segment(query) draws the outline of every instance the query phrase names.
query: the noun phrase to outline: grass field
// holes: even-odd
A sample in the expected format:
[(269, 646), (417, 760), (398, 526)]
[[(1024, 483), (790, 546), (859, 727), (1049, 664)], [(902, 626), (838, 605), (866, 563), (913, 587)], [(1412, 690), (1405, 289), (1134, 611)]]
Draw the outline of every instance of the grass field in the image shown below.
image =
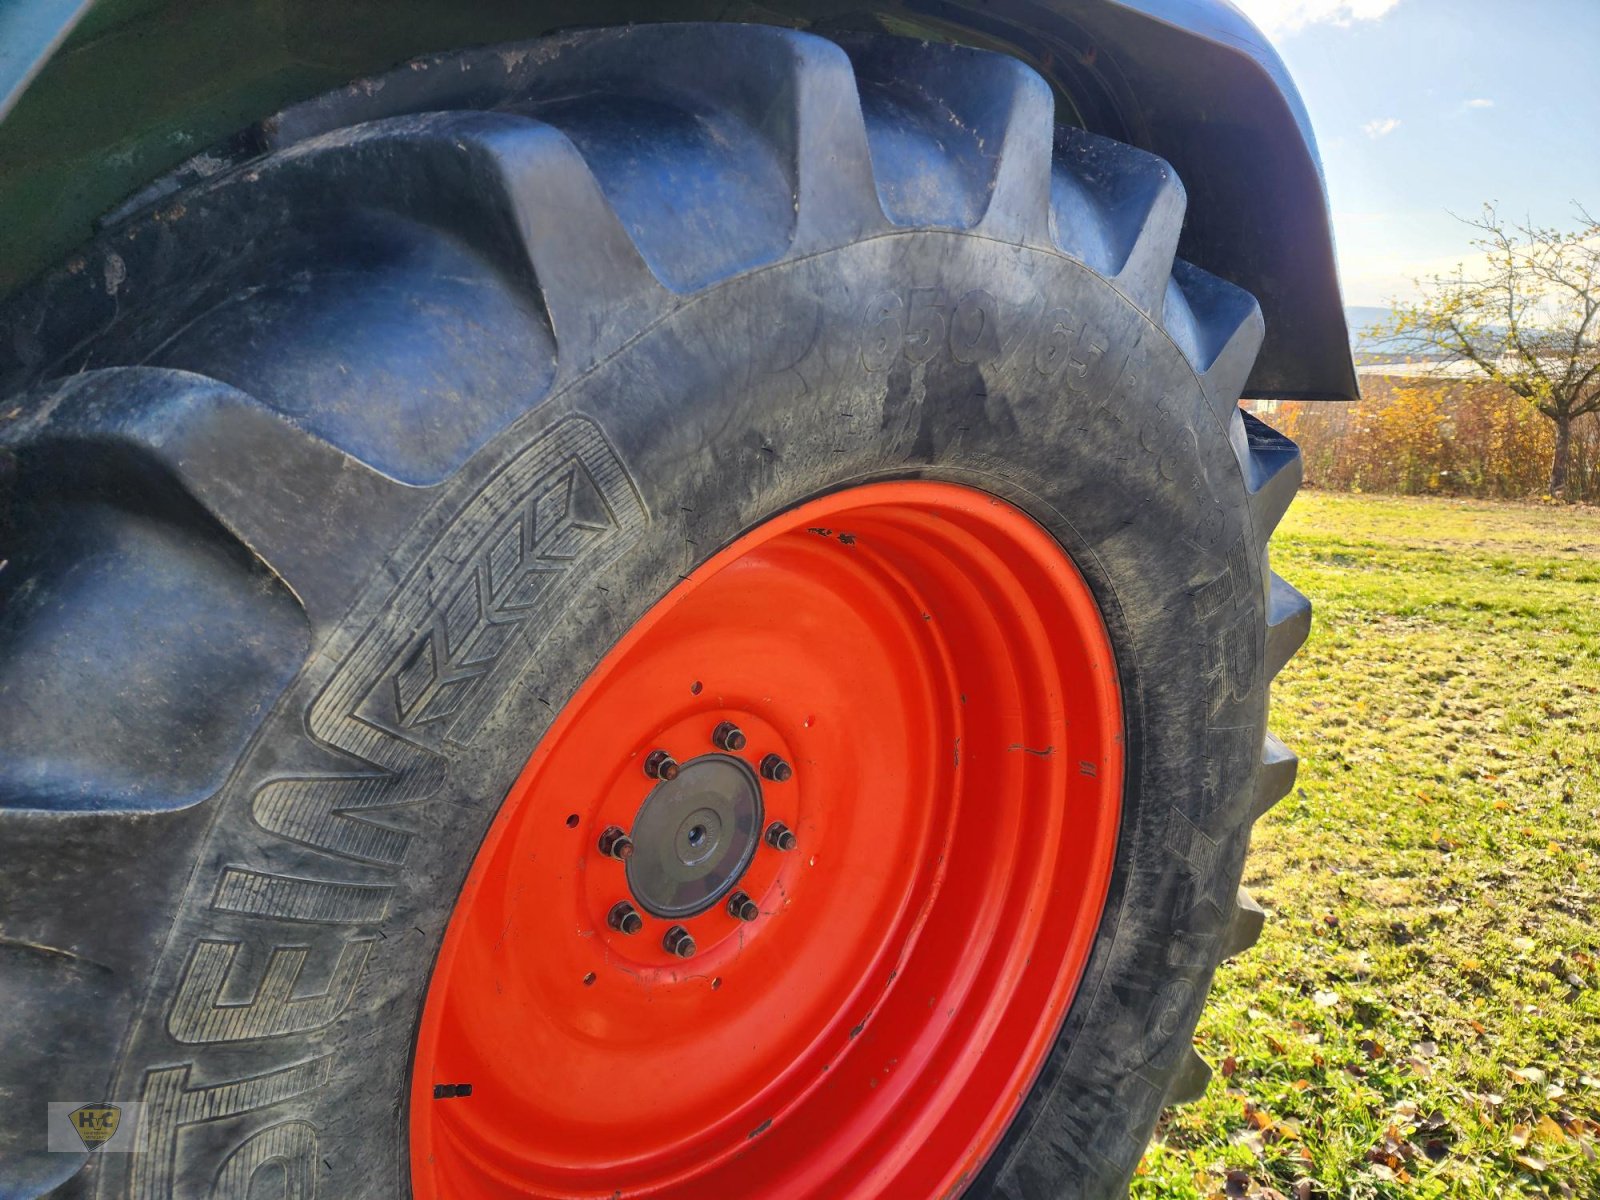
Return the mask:
[(1274, 539), (1274, 567), (1315, 599), (1317, 625), (1275, 689), (1273, 727), (1302, 757), (1298, 788), (1258, 825), (1245, 883), (1270, 914), (1260, 945), (1223, 970), (1195, 1041), (1217, 1070), (1205, 1099), (1166, 1118), (1134, 1181), (1135, 1197), (1600, 1197), (1600, 554), (1600, 509), (1304, 493)]

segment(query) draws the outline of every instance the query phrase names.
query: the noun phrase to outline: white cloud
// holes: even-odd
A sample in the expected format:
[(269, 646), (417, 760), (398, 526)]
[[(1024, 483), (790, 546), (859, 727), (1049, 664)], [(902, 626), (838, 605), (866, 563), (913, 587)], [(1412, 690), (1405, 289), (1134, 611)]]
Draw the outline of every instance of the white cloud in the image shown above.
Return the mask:
[(1464, 102), (1467, 109), (1486, 109), (1493, 108), (1495, 104), (1494, 100), (1485, 98), (1472, 98)]
[(1384, 137), (1393, 132), (1402, 124), (1398, 118), (1388, 117), (1373, 120), (1365, 123), (1362, 127), (1364, 133), (1370, 138), (1375, 140)]
[(1380, 19), (1398, 4), (1401, 0), (1232, 0), (1235, 4), (1270, 37), (1280, 37), (1295, 33), (1308, 26), (1319, 24), (1347, 26), (1356, 22)]

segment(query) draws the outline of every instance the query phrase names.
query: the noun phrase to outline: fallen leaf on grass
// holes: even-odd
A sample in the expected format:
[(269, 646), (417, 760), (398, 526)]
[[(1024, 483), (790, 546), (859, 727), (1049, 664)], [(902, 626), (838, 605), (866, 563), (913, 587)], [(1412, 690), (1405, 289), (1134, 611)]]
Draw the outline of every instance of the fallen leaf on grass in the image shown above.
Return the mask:
[(1550, 1116), (1546, 1115), (1540, 1117), (1533, 1129), (1532, 1136), (1537, 1140), (1547, 1141), (1557, 1143), (1563, 1143), (1567, 1140), (1565, 1132)]
[(1450, 1155), (1456, 1135), (1443, 1111), (1433, 1110), (1417, 1124), (1417, 1133), (1425, 1138), (1421, 1147), (1423, 1155), (1431, 1162), (1437, 1163), (1442, 1161)]
[(1233, 1131), (1228, 1134), (1228, 1141), (1230, 1145), (1246, 1148), (1258, 1159), (1265, 1156), (1265, 1144), (1262, 1133), (1255, 1129), (1242, 1129)]
[(1274, 1125), (1274, 1118), (1269, 1114), (1257, 1108), (1246, 1100), (1244, 1111), (1245, 1119), (1257, 1130), (1264, 1130)]
[(1405, 1179), (1405, 1164), (1413, 1160), (1420, 1151), (1404, 1136), (1396, 1126), (1390, 1125), (1379, 1143), (1366, 1151), (1365, 1160), (1376, 1169), (1392, 1173), (1384, 1178)]
[(1386, 1182), (1395, 1182), (1406, 1183), (1411, 1181), (1412, 1177), (1404, 1168), (1391, 1168), (1384, 1164), (1378, 1163), (1368, 1164), (1368, 1170), (1379, 1179)]

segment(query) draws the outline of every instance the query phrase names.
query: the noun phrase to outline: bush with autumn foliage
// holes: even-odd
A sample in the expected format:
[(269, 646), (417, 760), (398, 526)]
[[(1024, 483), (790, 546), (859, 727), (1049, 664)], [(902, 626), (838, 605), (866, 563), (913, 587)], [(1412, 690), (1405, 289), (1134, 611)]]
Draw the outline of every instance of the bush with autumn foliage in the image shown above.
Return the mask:
[[(1306, 485), (1334, 490), (1424, 495), (1432, 494), (1515, 499), (1543, 497), (1547, 490), (1555, 444), (1555, 427), (1525, 400), (1504, 388), (1482, 381), (1365, 374), (1362, 379), (1363, 401), (1354, 405), (1307, 402), (1253, 403), (1248, 405), (1302, 447)], [(1600, 502), (1600, 413), (1592, 413), (1573, 422), (1571, 474), (1564, 498), (1574, 501)]]

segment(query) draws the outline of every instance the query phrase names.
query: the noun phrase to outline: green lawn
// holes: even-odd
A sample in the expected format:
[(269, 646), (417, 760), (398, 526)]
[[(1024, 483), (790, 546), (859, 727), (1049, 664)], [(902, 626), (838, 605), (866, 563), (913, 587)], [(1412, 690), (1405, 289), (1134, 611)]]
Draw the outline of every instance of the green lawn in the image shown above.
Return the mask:
[(1245, 883), (1270, 914), (1260, 945), (1223, 970), (1195, 1041), (1217, 1070), (1205, 1099), (1166, 1118), (1133, 1184), (1135, 1197), (1600, 1197), (1600, 663), (1600, 509), (1304, 493), (1274, 539), (1274, 567), (1315, 600), (1313, 636), (1274, 688), (1274, 728), (1302, 757), (1298, 788), (1258, 825)]

